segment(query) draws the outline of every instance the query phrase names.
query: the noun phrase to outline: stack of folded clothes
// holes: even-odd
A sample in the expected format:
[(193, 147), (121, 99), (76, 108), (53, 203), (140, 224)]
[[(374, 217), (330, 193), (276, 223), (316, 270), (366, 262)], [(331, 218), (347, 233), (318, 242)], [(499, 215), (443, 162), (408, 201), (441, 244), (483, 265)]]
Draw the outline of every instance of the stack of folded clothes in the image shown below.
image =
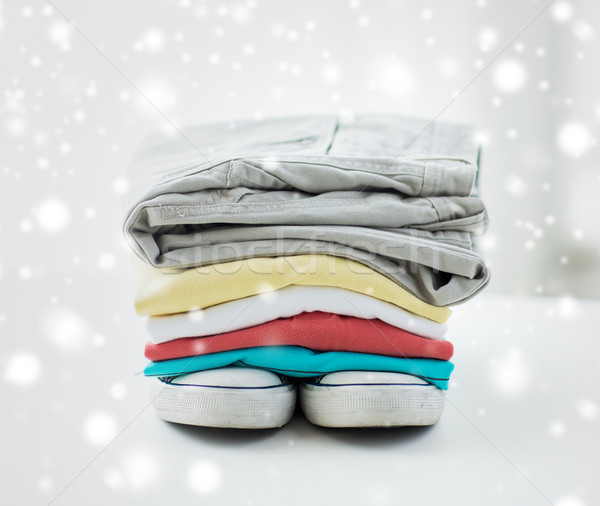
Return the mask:
[(472, 235), (483, 232), (488, 221), (482, 200), (472, 193), (475, 186), (479, 151), (472, 129), (462, 125), (393, 116), (364, 115), (345, 122), (333, 117), (299, 117), (205, 125), (150, 138), (136, 155), (130, 169), (125, 234), (135, 253), (135, 309), (147, 319), (148, 342), (146, 376), (153, 377), (151, 396), (158, 415), (166, 420), (204, 426), (262, 428), (283, 426), (292, 416), (298, 388), (300, 404), (306, 417), (315, 424), (331, 427), (429, 425), (440, 420), (452, 367), (453, 345), (444, 338), (450, 305), (469, 299), (486, 285), (490, 274), (485, 260), (472, 250)]

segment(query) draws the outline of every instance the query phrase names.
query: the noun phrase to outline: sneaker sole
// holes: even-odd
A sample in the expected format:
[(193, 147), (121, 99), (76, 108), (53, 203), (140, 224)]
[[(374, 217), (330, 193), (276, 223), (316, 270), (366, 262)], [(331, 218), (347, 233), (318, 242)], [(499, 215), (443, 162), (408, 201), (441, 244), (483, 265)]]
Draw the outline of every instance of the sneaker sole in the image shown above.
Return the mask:
[(182, 424), (209, 427), (250, 429), (263, 429), (280, 427), (289, 422), (293, 414), (296, 401), (295, 385), (287, 384), (261, 388), (224, 387), (170, 384), (156, 378), (152, 380), (150, 392), (153, 405), (159, 417), (166, 421)]
[(364, 384), (330, 385), (303, 383), (300, 387), (300, 404), (306, 418), (313, 424), (325, 427), (377, 427), (422, 426), (433, 425), (439, 421), (445, 405), (445, 393), (434, 385), (404, 384)]

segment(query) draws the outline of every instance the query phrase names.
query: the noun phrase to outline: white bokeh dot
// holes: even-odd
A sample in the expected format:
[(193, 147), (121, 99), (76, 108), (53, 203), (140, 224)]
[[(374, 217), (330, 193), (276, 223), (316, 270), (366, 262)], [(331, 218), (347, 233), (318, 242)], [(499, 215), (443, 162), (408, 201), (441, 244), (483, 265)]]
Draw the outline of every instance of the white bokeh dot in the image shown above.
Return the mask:
[(161, 109), (174, 106), (177, 102), (177, 98), (175, 94), (172, 90), (172, 85), (163, 78), (165, 77), (151, 77), (153, 78), (148, 78), (140, 84), (139, 88), (143, 95), (139, 95), (136, 97), (140, 106), (146, 111), (151, 112), (155, 112), (155, 108)]
[(113, 254), (109, 253), (104, 253), (99, 256), (97, 263), (98, 268), (105, 270), (109, 270), (113, 268), (116, 264), (116, 260)]
[(6, 127), (9, 134), (14, 135), (21, 135), (26, 131), (27, 127), (27, 123), (24, 118), (19, 116), (15, 116), (7, 120)]
[(149, 51), (159, 51), (164, 47), (166, 39), (162, 31), (156, 28), (151, 28), (146, 30), (142, 38), (144, 47)]
[(493, 48), (497, 44), (498, 38), (497, 32), (493, 29), (489, 27), (481, 29), (478, 35), (478, 40), (481, 52), (486, 52)]
[(25, 280), (31, 279), (31, 278), (33, 274), (32, 270), (28, 267), (27, 266), (23, 266), (19, 268), (18, 273), (19, 278)]
[(251, 21), (252, 15), (247, 6), (241, 3), (236, 3), (231, 6), (230, 10), (230, 14), (233, 21), (240, 24), (245, 24)]
[(492, 75), (492, 79), (495, 86), (501, 91), (505, 93), (515, 93), (522, 89), (526, 81), (526, 70), (522, 63), (513, 59), (507, 59), (498, 63), (494, 68)]
[(122, 194), (127, 192), (129, 188), (129, 181), (124, 177), (117, 177), (113, 182), (113, 190), (118, 194)]
[(512, 195), (517, 196), (521, 196), (525, 193), (527, 188), (524, 180), (520, 177), (516, 175), (508, 175), (505, 179), (505, 187), (508, 192)]
[(331, 84), (338, 82), (341, 76), (341, 72), (340, 68), (336, 65), (332, 64), (329, 64), (322, 68), (321, 74), (322, 78), (326, 83)]
[(125, 481), (122, 473), (115, 469), (110, 469), (105, 472), (103, 477), (106, 484), (109, 488), (114, 489), (119, 489), (123, 488)]
[(568, 296), (564, 296), (559, 299), (557, 306), (557, 310), (558, 316), (564, 319), (571, 319), (575, 317), (579, 314), (579, 306), (576, 300), (572, 297)]
[(70, 49), (70, 41), (72, 34), (72, 28), (64, 22), (60, 21), (55, 21), (50, 27), (48, 33), (51, 41), (60, 47), (60, 49), (65, 50), (65, 51)]
[(26, 219), (23, 219), (19, 224), (19, 228), (23, 233), (27, 233), (31, 232), (33, 228), (33, 224), (30, 220)]
[(375, 63), (373, 75), (379, 87), (389, 95), (394, 96), (402, 95), (411, 91), (415, 84), (415, 76), (414, 72), (406, 63), (392, 59), (382, 59)]
[(558, 143), (561, 150), (566, 154), (576, 157), (581, 156), (589, 147), (591, 140), (591, 136), (587, 127), (583, 124), (578, 122), (573, 121), (567, 123), (561, 127), (558, 133)]
[(93, 346), (98, 347), (103, 347), (106, 342), (106, 338), (101, 334), (96, 334), (92, 336), (92, 342)]
[(110, 389), (110, 393), (113, 398), (117, 400), (121, 400), (125, 398), (127, 394), (127, 389), (125, 385), (121, 383), (116, 383), (112, 385)]
[(588, 42), (594, 39), (594, 30), (592, 26), (587, 22), (582, 20), (575, 23), (573, 30), (574, 35), (582, 42)]
[(65, 229), (69, 221), (70, 215), (69, 209), (64, 201), (54, 198), (50, 198), (41, 202), (36, 211), (36, 220), (39, 228), (48, 233), (56, 233)]
[(117, 434), (117, 424), (113, 416), (105, 412), (97, 412), (88, 416), (84, 423), (84, 433), (88, 441), (94, 445), (99, 446), (104, 445), (111, 441)]
[(555, 421), (550, 424), (548, 430), (551, 436), (556, 437), (560, 437), (564, 435), (566, 431), (566, 428), (563, 422), (559, 421)]
[(503, 358), (496, 363), (492, 369), (492, 380), (494, 385), (499, 392), (506, 395), (514, 395), (523, 393), (529, 383), (530, 373), (529, 369), (522, 356), (521, 351), (514, 349), (508, 352)]
[(67, 308), (55, 308), (46, 313), (42, 321), (42, 326), (44, 331), (52, 342), (59, 348), (64, 351), (70, 353), (77, 353), (83, 350), (88, 340), (88, 335), (89, 331), (86, 323), (78, 314)]
[(555, 506), (585, 506), (583, 502), (578, 498), (573, 496), (562, 496), (552, 504)]
[(440, 66), (440, 71), (442, 75), (449, 78), (454, 77), (458, 74), (459, 68), (459, 64), (455, 59), (451, 58), (446, 58), (441, 61)]
[(21, 386), (29, 386), (35, 383), (38, 379), (40, 375), (41, 369), (40, 363), (36, 356), (28, 352), (18, 352), (9, 358), (4, 377), (6, 381), (14, 385)]
[(474, 141), (483, 146), (486, 146), (490, 144), (490, 133), (486, 130), (482, 129), (478, 129), (473, 136)]
[(428, 20), (432, 19), (433, 15), (433, 11), (429, 8), (424, 8), (421, 12), (421, 16), (424, 20)]
[(553, 4), (551, 11), (553, 18), (560, 23), (564, 23), (571, 19), (573, 11), (572, 7), (570, 3), (566, 1), (558, 1)]
[(480, 242), (482, 249), (486, 252), (490, 252), (496, 249), (497, 245), (498, 245), (498, 241), (496, 237), (488, 233), (485, 236), (481, 238), (481, 242)]
[(89, 83), (85, 89), (86, 94), (91, 97), (96, 96), (98, 92), (98, 89), (95, 82), (93, 81)]
[(577, 403), (576, 409), (578, 413), (584, 420), (591, 421), (597, 419), (600, 411), (596, 403), (590, 399), (580, 399)]
[(189, 485), (193, 491), (202, 494), (209, 494), (214, 492), (219, 488), (221, 481), (221, 472), (218, 466), (214, 463), (210, 461), (198, 461), (192, 465), (188, 472), (187, 476)]
[(52, 479), (46, 476), (39, 479), (38, 485), (42, 491), (47, 491), (51, 489), (53, 485)]
[(135, 451), (126, 456), (123, 466), (124, 472), (127, 482), (132, 489), (140, 489), (147, 488), (155, 484), (159, 474), (159, 464), (157, 456), (145, 450), (143, 451)]

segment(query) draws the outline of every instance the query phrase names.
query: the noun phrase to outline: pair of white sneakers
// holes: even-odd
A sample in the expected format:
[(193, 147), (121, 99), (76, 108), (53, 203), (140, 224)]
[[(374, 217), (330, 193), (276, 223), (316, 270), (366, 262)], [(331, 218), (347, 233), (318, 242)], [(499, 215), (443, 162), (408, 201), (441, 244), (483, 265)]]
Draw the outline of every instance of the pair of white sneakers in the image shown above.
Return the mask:
[(164, 420), (177, 423), (209, 427), (260, 429), (281, 427), (290, 421), (294, 411), (297, 397), (304, 415), (311, 423), (326, 427), (380, 427), (433, 425), (440, 419), (445, 403), (445, 394), (441, 389), (413, 375), (387, 372), (347, 371), (332, 373), (316, 378), (291, 379), (266, 370), (238, 367), (230, 367), (197, 372), (171, 378), (152, 378), (151, 394), (152, 402), (158, 415)]

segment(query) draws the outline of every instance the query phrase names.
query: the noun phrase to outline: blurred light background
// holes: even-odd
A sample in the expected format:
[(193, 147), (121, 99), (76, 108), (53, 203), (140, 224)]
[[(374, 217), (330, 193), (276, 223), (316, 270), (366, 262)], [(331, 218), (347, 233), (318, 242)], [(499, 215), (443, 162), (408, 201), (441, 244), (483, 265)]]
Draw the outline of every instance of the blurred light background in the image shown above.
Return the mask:
[[(580, 347), (571, 349), (572, 319), (595, 307), (574, 298), (600, 296), (599, 162), (598, 131), (600, 124), (600, 3), (592, 1), (492, 0), (419, 1), (315, 0), (158, 0), (152, 1), (0, 0), (0, 193), (2, 246), (0, 253), (0, 332), (5, 339), (0, 359), (0, 396), (9, 408), (0, 424), (3, 474), (20, 478), (0, 480), (0, 495), (20, 504), (44, 504), (77, 478), (57, 504), (82, 504), (75, 496), (116, 503), (112, 493), (151, 493), (160, 481), (165, 499), (186, 504), (185, 487), (242, 496), (231, 504), (254, 504), (245, 486), (261, 496), (264, 476), (282, 488), (308, 493), (282, 470), (281, 455), (293, 455), (295, 465), (317, 473), (310, 438), (324, 449), (319, 458), (348, 470), (360, 471), (350, 438), (337, 440), (302, 425), (294, 454), (285, 435), (253, 442), (211, 432), (202, 445), (202, 435), (163, 425), (149, 409), (145, 378), (132, 375), (143, 368), (144, 325), (131, 305), (129, 251), (121, 232), (121, 198), (130, 186), (123, 173), (137, 144), (150, 131), (203, 122), (276, 115), (324, 113), (348, 117), (361, 112), (401, 113), (481, 125), (481, 192), (490, 210), (490, 229), (480, 244), (493, 265), (489, 293), (554, 295), (560, 298), (534, 301), (531, 321), (516, 316), (524, 299), (496, 298), (455, 310), (458, 366), (451, 394), (463, 411), (531, 477), (554, 497), (570, 494), (559, 506), (584, 504), (570, 498), (593, 471), (593, 435), (598, 409), (592, 377), (596, 328), (580, 330)], [(440, 428), (422, 438), (359, 440), (367, 475), (365, 493), (386, 491), (379, 477), (424, 468), (437, 478), (435, 492), (483, 490), (505, 505), (515, 493), (528, 505), (510, 467), (495, 454), (483, 466), (473, 452), (476, 441), (492, 454), (483, 439), (449, 412)], [(544, 344), (550, 340), (559, 348), (562, 336), (571, 368), (559, 374)], [(336, 485), (351, 492), (366, 482), (333, 474), (325, 487), (337, 495)], [(517, 438), (514, 413), (528, 414), (530, 429)], [(566, 373), (577, 396), (556, 401)], [(466, 456), (437, 459), (453, 440)], [(498, 316), (491, 335), (469, 335), (486, 328), (489, 313)], [(534, 462), (548, 453), (573, 457), (547, 461), (547, 468)], [(98, 460), (106, 445), (131, 425), (130, 430)], [(189, 453), (173, 451), (171, 444), (176, 438)], [(481, 360), (465, 360), (472, 348)], [(357, 494), (360, 505), (375, 501)], [(459, 473), (464, 481), (444, 482)], [(570, 435), (581, 435), (581, 449)], [(419, 480), (400, 485), (419, 487)]]
[[(170, 127), (163, 115), (175, 125), (240, 118), (290, 114), (337, 113), (346, 116), (368, 111), (405, 114), (475, 123), (483, 127), (482, 193), (490, 210), (491, 226), (481, 245), (494, 266), (491, 292), (588, 297), (600, 296), (599, 228), (596, 221), (600, 183), (598, 137), (600, 106), (598, 54), (600, 4), (557, 0), (544, 10), (547, 2), (478, 0), (413, 2), (348, 0), (327, 2), (223, 1), (176, 0), (140, 3), (57, 0), (52, 4), (44, 2), (3, 2), (0, 13), (0, 54), (4, 63), (0, 78), (3, 87), (1, 144), (2, 204), (5, 210), (2, 231), (12, 244), (0, 254), (3, 271), (17, 271), (23, 280), (44, 274), (47, 269), (127, 271), (126, 249), (121, 237), (119, 196), (129, 187), (122, 174), (133, 149), (148, 131)], [(138, 95), (137, 87), (162, 115)], [(79, 34), (60, 13), (76, 25)]]

